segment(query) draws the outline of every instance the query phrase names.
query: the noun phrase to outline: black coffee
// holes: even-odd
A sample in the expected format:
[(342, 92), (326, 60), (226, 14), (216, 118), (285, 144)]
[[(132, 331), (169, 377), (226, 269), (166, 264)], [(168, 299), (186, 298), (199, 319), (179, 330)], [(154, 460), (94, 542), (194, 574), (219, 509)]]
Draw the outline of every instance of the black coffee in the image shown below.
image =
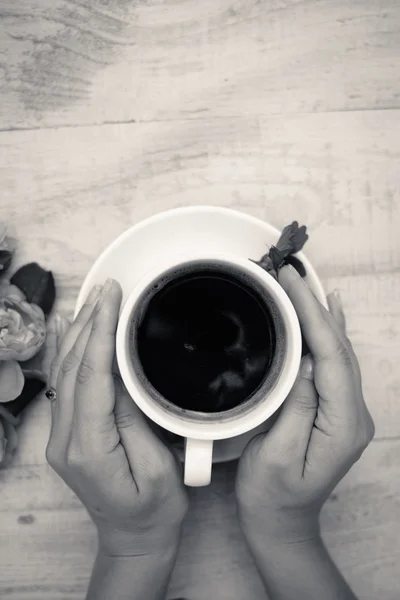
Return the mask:
[(184, 409), (207, 412), (219, 412), (235, 407), (248, 399), (260, 386), (265, 378), (273, 358), (276, 344), (276, 335), (272, 316), (260, 295), (242, 280), (229, 273), (205, 267), (173, 278), (158, 290), (150, 300), (136, 330), (136, 351), (145, 376), (156, 390), (170, 402)]

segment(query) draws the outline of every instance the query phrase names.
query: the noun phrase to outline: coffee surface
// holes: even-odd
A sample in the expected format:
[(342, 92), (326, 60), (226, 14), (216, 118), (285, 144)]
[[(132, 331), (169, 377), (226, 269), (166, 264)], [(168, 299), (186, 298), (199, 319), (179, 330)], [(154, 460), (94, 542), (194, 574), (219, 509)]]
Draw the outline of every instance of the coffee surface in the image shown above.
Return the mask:
[(203, 271), (181, 275), (170, 281), (152, 297), (137, 330), (136, 349), (144, 374), (156, 390), (169, 401), (184, 409), (207, 412), (219, 412), (235, 407), (250, 397), (263, 382), (273, 358), (276, 342), (276, 337), (272, 317), (259, 295), (248, 286), (229, 274)]

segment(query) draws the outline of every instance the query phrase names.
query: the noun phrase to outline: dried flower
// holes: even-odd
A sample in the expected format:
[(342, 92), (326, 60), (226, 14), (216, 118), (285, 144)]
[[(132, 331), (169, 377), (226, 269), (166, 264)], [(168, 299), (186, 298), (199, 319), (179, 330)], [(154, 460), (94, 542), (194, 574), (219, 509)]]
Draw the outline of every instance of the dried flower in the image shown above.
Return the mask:
[(266, 254), (262, 256), (259, 261), (252, 260), (276, 279), (278, 279), (277, 274), (279, 269), (283, 266), (288, 263), (292, 264), (299, 272), (303, 278), (306, 274), (304, 266), (302, 262), (291, 255), (301, 250), (308, 238), (306, 231), (306, 226), (299, 227), (297, 220), (284, 228), (276, 246), (272, 246)]

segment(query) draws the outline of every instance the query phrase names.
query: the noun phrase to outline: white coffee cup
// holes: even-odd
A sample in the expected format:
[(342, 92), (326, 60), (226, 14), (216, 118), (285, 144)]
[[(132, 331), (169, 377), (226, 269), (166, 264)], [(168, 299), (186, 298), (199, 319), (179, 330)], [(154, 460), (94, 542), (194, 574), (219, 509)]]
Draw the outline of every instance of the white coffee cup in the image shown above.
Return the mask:
[[(211, 482), (213, 442), (241, 435), (254, 429), (271, 417), (281, 406), (291, 389), (298, 373), (302, 350), (302, 340), (298, 318), (290, 299), (276, 280), (257, 264), (232, 254), (199, 252), (175, 255), (160, 263), (143, 277), (131, 292), (121, 310), (116, 337), (116, 352), (119, 369), (126, 388), (134, 401), (147, 417), (163, 428), (185, 439), (184, 460), (184, 483), (188, 486), (205, 486)], [(159, 394), (145, 377), (138, 361), (132, 361), (131, 342), (132, 321), (139, 323), (152, 296), (180, 270), (188, 268), (192, 269), (205, 263), (212, 264), (223, 271), (231, 269), (242, 277), (252, 287), (265, 297), (265, 302), (276, 316), (280, 329), (277, 333), (277, 349), (271, 366), (261, 386), (246, 401), (232, 409), (221, 412), (207, 413), (183, 409), (174, 405)]]

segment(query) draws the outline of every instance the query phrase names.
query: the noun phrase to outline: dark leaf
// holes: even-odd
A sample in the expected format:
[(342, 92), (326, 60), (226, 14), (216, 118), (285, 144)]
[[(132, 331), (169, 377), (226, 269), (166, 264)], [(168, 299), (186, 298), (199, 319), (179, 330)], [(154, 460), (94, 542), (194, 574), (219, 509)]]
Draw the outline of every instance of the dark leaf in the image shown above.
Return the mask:
[(288, 256), (284, 261), (285, 264), (289, 264), (293, 266), (297, 271), (302, 278), (303, 278), (307, 275), (306, 270), (303, 263), (296, 257), (292, 256)]
[(30, 402), (36, 398), (39, 393), (46, 387), (46, 383), (41, 379), (34, 377), (26, 377), (24, 386), (20, 396), (4, 405), (13, 416), (17, 417), (21, 412)]
[(25, 295), (28, 302), (36, 304), (41, 307), (47, 317), (51, 311), (55, 301), (56, 293), (56, 289), (53, 275), (51, 271), (46, 271), (36, 263), (30, 263), (21, 267), (11, 278), (10, 282), (18, 287)]
[(8, 269), (10, 266), (12, 259), (12, 253), (11, 251), (2, 249), (1, 251), (0, 249), (0, 276), (4, 274)]

